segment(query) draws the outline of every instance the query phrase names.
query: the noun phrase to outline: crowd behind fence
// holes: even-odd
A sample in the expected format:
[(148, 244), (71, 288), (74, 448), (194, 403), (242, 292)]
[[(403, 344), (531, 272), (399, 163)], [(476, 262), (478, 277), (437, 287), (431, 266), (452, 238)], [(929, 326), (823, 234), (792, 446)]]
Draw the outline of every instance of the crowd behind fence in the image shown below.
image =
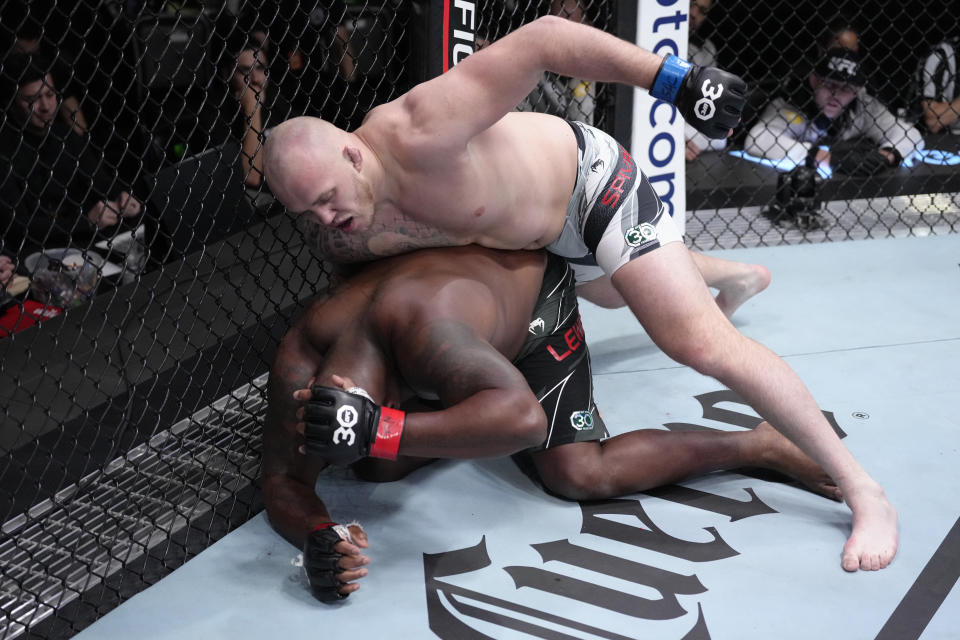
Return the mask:
[[(290, 117), (311, 114), (353, 131), (371, 107), (393, 99), (424, 78), (429, 1), (216, 2), (0, 0), (0, 399), (0, 570), (0, 637), (68, 637), (170, 571), (260, 510), (257, 482), (264, 382), (276, 345), (305, 300), (326, 288), (329, 267), (313, 254), (293, 218), (272, 197), (263, 177), (262, 145), (272, 126)], [(960, 227), (960, 28), (956, 8), (945, 0), (861, 3), (808, 0), (757, 4), (738, 0), (695, 0), (677, 4), (688, 20), (690, 59), (741, 74), (751, 86), (741, 126), (725, 141), (708, 141), (689, 128), (686, 135), (687, 243), (697, 249), (952, 233)], [(490, 0), (475, 3), (477, 48), (538, 17), (552, 13), (618, 34), (630, 3), (595, 0)], [(610, 132), (624, 108), (613, 86), (547, 74), (519, 108), (585, 121)]]

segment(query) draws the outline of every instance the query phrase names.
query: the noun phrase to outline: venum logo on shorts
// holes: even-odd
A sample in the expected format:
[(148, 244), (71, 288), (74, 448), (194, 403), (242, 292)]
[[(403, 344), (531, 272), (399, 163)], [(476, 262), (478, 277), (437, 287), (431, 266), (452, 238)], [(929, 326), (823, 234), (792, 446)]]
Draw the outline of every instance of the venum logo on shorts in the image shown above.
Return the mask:
[(346, 440), (346, 446), (353, 446), (356, 436), (353, 427), (358, 421), (358, 413), (354, 408), (348, 405), (345, 405), (338, 408), (336, 416), (337, 421), (341, 426), (334, 432), (332, 440), (334, 444), (338, 444), (342, 441)]
[(647, 243), (654, 241), (658, 239), (656, 227), (650, 223), (644, 222), (629, 229), (624, 233), (625, 240), (630, 247), (639, 247)]
[(576, 411), (571, 414), (570, 419), (571, 425), (578, 430), (583, 431), (592, 429), (594, 425), (594, 421), (590, 411)]
[(529, 333), (536, 335), (538, 331), (542, 332), (545, 328), (545, 323), (543, 319), (538, 317), (536, 320), (532, 321), (529, 325)]

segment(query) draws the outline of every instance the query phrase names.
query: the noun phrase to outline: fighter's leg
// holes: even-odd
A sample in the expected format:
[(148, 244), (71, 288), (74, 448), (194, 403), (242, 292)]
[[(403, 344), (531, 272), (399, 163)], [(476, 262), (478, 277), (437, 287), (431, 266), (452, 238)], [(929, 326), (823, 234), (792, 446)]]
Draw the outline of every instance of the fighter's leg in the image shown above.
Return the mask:
[(742, 467), (756, 467), (775, 470), (796, 479), (812, 491), (836, 500), (841, 499), (838, 488), (820, 467), (768, 424), (764, 422), (753, 430), (732, 432), (712, 431), (675, 432), (657, 429), (644, 429), (628, 432), (603, 441), (573, 443), (535, 452), (532, 457), (544, 484), (553, 492), (572, 499), (600, 499), (641, 491), (706, 473)]
[(844, 550), (843, 565), (846, 570), (883, 568), (892, 560), (897, 548), (897, 513), (886, 497), (880, 485), (865, 472), (826, 421), (803, 383), (787, 364), (768, 349), (740, 334), (718, 310), (686, 249), (680, 242), (673, 242), (638, 257), (619, 268), (613, 275), (612, 281), (654, 342), (672, 358), (718, 380), (741, 395), (760, 415), (767, 419), (825, 469), (836, 481), (853, 513), (853, 532)]
[(771, 278), (769, 270), (761, 265), (737, 262), (717, 258), (691, 251), (690, 254), (699, 272), (708, 286), (719, 291), (714, 300), (727, 317), (731, 317), (738, 307), (768, 286)]
[[(736, 262), (713, 257), (691, 251), (690, 254), (707, 285), (719, 291), (714, 300), (727, 317), (731, 316), (742, 304), (768, 286), (771, 278), (769, 270), (762, 265)], [(577, 295), (603, 308), (619, 308), (627, 305), (624, 299), (612, 284), (609, 276), (603, 276), (577, 286)]]
[(586, 300), (600, 307), (609, 309), (625, 307), (626, 303), (618, 291), (613, 287), (609, 276), (604, 275), (584, 283), (577, 285), (576, 290), (577, 296), (582, 299)]

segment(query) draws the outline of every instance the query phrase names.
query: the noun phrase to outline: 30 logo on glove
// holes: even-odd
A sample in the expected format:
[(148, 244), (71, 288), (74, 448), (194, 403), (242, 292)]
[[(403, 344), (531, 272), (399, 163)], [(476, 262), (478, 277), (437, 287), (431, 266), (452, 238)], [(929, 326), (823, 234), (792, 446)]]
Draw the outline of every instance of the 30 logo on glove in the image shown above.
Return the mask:
[(340, 426), (333, 434), (333, 443), (338, 444), (344, 441), (348, 447), (354, 444), (356, 437), (353, 427), (357, 422), (358, 418), (358, 414), (353, 407), (345, 405), (337, 409), (336, 419)]
[(654, 97), (674, 104), (687, 122), (709, 137), (717, 139), (724, 138), (738, 125), (745, 101), (746, 85), (742, 79), (735, 75), (714, 67), (698, 67), (674, 55), (668, 55), (664, 59), (649, 92)]
[(405, 412), (380, 406), (367, 397), (332, 387), (314, 386), (311, 390), (311, 398), (307, 403), (304, 411), (305, 433), (305, 450), (308, 455), (316, 455), (334, 464), (346, 465), (368, 456), (394, 460), (397, 456), (405, 420)]
[(723, 93), (723, 85), (721, 84), (715, 86), (711, 86), (711, 79), (707, 78), (703, 83), (701, 90), (703, 97), (696, 101), (694, 108), (694, 112), (697, 117), (702, 120), (708, 120), (713, 117), (716, 110), (716, 105), (715, 101), (720, 98)]

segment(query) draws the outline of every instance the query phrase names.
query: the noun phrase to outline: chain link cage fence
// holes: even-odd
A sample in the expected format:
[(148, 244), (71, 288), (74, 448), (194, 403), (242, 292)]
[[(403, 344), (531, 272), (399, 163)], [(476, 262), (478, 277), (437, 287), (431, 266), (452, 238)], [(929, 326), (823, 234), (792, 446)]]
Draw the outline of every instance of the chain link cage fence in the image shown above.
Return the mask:
[[(17, 268), (2, 291), (0, 336), (0, 519), (0, 637), (69, 637), (138, 591), (155, 582), (260, 510), (257, 481), (265, 383), (275, 348), (305, 300), (326, 288), (329, 269), (310, 251), (293, 221), (272, 199), (261, 178), (260, 144), (271, 126), (291, 116), (310, 114), (354, 130), (372, 106), (389, 101), (438, 70), (426, 62), (434, 33), (426, 24), (438, 2), (281, 2), (37, 1), (0, 0), (0, 49), (3, 113), (0, 149), (0, 268)], [(782, 2), (757, 5), (739, 0), (695, 0), (689, 5), (691, 55), (743, 75), (752, 85), (743, 124), (722, 149), (690, 137), (699, 154), (687, 164), (687, 242), (698, 249), (955, 232), (960, 221), (957, 153), (957, 12), (946, 1), (858, 3)], [(631, 3), (594, 0), (507, 0), (475, 3), (477, 47), (551, 12), (630, 37)], [(548, 74), (520, 107), (586, 121), (612, 132), (624, 122), (616, 88)], [(835, 97), (854, 87), (847, 109), (825, 122), (810, 74)]]

